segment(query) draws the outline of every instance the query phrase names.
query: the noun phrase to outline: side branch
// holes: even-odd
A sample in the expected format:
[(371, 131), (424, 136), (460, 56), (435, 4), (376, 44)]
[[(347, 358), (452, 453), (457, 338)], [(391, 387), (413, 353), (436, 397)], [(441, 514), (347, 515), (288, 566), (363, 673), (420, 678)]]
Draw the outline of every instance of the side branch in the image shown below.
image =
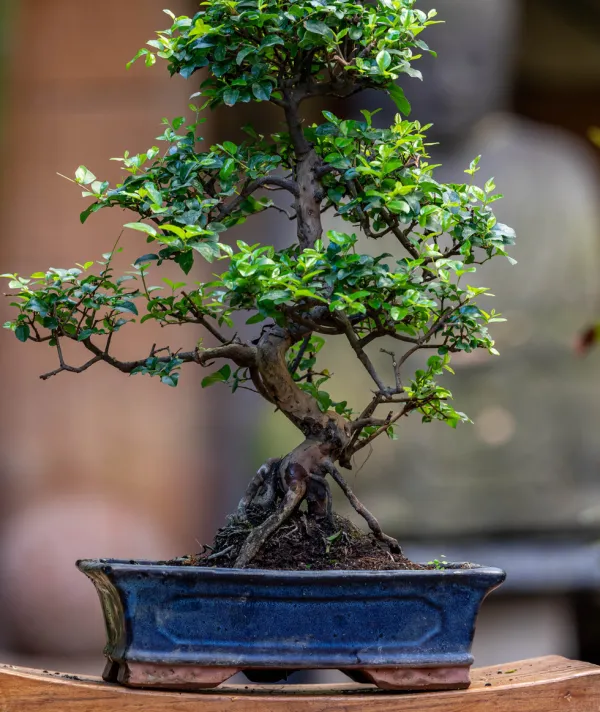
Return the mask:
[(252, 346), (241, 343), (231, 343), (210, 349), (196, 350), (197, 358), (195, 359), (200, 365), (205, 366), (218, 359), (229, 359), (239, 366), (253, 368), (256, 364), (256, 349)]
[[(89, 338), (81, 341), (87, 350), (94, 354), (93, 358), (88, 361), (79, 367), (71, 366), (65, 362), (62, 352), (60, 342), (57, 337), (57, 349), (59, 360), (59, 368), (44, 374), (39, 377), (44, 381), (64, 371), (76, 373), (81, 373), (100, 361), (104, 362), (124, 373), (130, 374), (137, 368), (142, 366), (146, 363), (147, 358), (134, 361), (122, 361), (115, 358), (109, 354), (110, 342), (110, 335), (104, 350), (93, 343)], [(179, 352), (175, 355), (182, 363), (199, 362), (197, 350), (190, 352)], [(158, 358), (158, 363), (167, 363), (172, 359), (171, 355)], [(153, 356), (154, 348), (150, 355)]]
[[(159, 363), (168, 363), (174, 357), (184, 364), (194, 362), (204, 366), (208, 365), (213, 361), (219, 359), (228, 359), (240, 366), (252, 367), (255, 363), (255, 349), (251, 346), (239, 343), (230, 343), (215, 348), (203, 350), (196, 349), (188, 352), (178, 352), (157, 358)], [(64, 371), (76, 373), (82, 373), (98, 362), (104, 362), (123, 373), (130, 374), (137, 368), (144, 366), (148, 357), (133, 361), (122, 361), (109, 354), (111, 334), (103, 350), (88, 338), (82, 341), (85, 348), (93, 354), (92, 358), (81, 366), (77, 367), (67, 364), (64, 359), (60, 342), (57, 337), (57, 351), (59, 359), (59, 367), (40, 376), (41, 380), (46, 380)], [(156, 352), (154, 346), (150, 353), (150, 357), (154, 356)]]
[(264, 176), (251, 181), (246, 182), (236, 197), (230, 202), (220, 208), (219, 213), (220, 218), (228, 216), (232, 213), (239, 207), (241, 203), (258, 190), (262, 188), (276, 187), (287, 191), (297, 198), (299, 194), (299, 188), (296, 181), (276, 176)]

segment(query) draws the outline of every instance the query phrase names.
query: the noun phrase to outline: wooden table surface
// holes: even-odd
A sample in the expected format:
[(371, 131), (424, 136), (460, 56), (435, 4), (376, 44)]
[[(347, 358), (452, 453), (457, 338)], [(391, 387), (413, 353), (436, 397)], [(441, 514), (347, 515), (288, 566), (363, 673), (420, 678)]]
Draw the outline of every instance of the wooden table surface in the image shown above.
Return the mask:
[(477, 712), (600, 712), (600, 667), (555, 656), (550, 656), (472, 670), (472, 687), (465, 691), (417, 693), (397, 693), (381, 691), (369, 686), (350, 683), (333, 685), (223, 685), (217, 689), (200, 693), (157, 692), (128, 689), (93, 678), (0, 665), (0, 712), (165, 712)]

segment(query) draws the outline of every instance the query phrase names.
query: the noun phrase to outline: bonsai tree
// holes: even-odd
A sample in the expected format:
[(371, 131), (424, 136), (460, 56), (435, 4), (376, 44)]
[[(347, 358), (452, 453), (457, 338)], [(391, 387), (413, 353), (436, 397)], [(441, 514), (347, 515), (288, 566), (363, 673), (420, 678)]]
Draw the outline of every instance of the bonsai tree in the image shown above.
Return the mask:
[[(6, 325), (20, 341), (45, 343), (57, 353), (57, 369), (40, 376), (44, 380), (65, 372), (81, 373), (102, 363), (127, 374), (145, 374), (175, 388), (184, 364), (209, 370), (201, 385), (253, 390), (299, 429), (299, 446), (266, 462), (251, 479), (232, 521), (243, 532), (230, 565), (247, 567), (267, 541), (301, 506), (308, 522), (333, 531), (330, 479), (336, 483), (379, 541), (399, 558), (402, 550), (352, 492), (339, 468), (351, 469), (354, 455), (383, 437), (392, 437), (404, 417), (418, 413), (424, 422), (441, 421), (453, 427), (469, 418), (451, 405), (451, 392), (438, 382), (455, 353), (482, 348), (497, 354), (486, 326), (501, 319), (477, 306), (476, 299), (487, 290), (469, 285), (470, 273), (514, 243), (514, 231), (497, 221), (490, 206), (498, 197), (492, 179), (481, 188), (473, 184), (479, 158), (465, 171), (469, 178), (454, 184), (439, 184), (428, 161), (425, 126), (406, 118), (411, 108), (397, 79), (421, 76), (413, 64), (428, 47), (419, 37), (437, 14), (416, 9), (414, 0), (204, 0), (194, 18), (170, 15), (173, 23), (135, 56), (153, 66), (157, 57), (166, 61), (170, 72), (201, 83), (191, 108), (194, 119), (163, 120), (162, 148), (120, 158), (126, 178), (113, 188), (81, 165), (73, 180), (92, 201), (80, 216), (83, 223), (97, 210), (116, 207), (136, 213), (138, 220), (126, 222), (122, 239), (144, 236), (148, 246), (123, 276), (116, 276), (117, 245), (98, 262), (86, 262), (71, 269), (52, 269), (29, 276), (7, 275), (18, 314)], [(247, 140), (204, 146), (198, 132), (205, 110), (253, 102), (271, 103), (281, 111), (281, 130), (265, 137), (258, 127), (245, 126)], [(319, 353), (326, 339), (343, 339), (373, 383), (360, 409), (334, 400), (326, 388), (331, 375)], [(391, 127), (377, 127), (373, 112), (363, 111), (361, 120), (343, 119), (325, 110), (323, 122), (312, 126), (305, 118), (307, 101), (315, 97), (348, 98), (365, 89), (376, 89), (395, 102), (398, 112)], [(192, 325), (187, 342), (181, 329), (172, 345), (151, 349), (132, 362), (118, 358), (118, 332), (133, 323), (150, 320), (167, 325)], [(295, 225), (296, 241), (282, 248), (277, 235), (265, 235), (259, 244), (228, 240), (229, 229), (266, 210), (284, 212)], [(182, 280), (153, 285), (155, 270), (172, 261), (182, 269)], [(211, 263), (215, 275), (209, 282), (189, 282), (195, 260)], [(88, 358), (75, 365), (66, 362), (62, 344), (77, 341)], [(323, 214), (341, 215), (349, 231), (323, 231)], [(252, 339), (238, 336), (232, 319), (239, 314), (256, 329)], [(358, 232), (381, 246), (378, 256), (361, 253)], [(374, 348), (389, 354), (389, 368), (376, 370), (372, 357)], [(405, 254), (396, 260), (385, 249), (398, 242)], [(422, 351), (429, 356), (415, 367), (412, 359)]]

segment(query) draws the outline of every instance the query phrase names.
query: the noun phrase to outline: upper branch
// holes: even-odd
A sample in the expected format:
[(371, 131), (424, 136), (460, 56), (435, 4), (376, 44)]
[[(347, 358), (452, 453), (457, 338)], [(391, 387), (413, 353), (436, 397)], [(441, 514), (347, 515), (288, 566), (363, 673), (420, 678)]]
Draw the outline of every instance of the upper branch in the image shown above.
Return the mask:
[(242, 202), (258, 190), (262, 188), (277, 187), (287, 191), (295, 197), (299, 196), (299, 186), (295, 181), (271, 175), (261, 177), (251, 181), (247, 181), (240, 191), (236, 198), (224, 205), (219, 210), (219, 218), (227, 216), (234, 212), (238, 208)]

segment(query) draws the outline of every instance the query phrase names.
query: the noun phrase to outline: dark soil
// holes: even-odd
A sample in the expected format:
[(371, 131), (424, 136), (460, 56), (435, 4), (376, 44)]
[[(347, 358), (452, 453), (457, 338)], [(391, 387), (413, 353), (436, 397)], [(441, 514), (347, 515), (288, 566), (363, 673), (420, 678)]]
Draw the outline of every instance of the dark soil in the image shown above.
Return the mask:
[[(248, 568), (287, 570), (416, 570), (435, 568), (431, 565), (417, 564), (400, 555), (391, 553), (387, 547), (379, 542), (371, 535), (358, 528), (349, 519), (333, 514), (333, 526), (328, 526), (308, 519), (305, 512), (296, 511), (285, 524), (270, 537)], [(249, 522), (240, 523), (233, 519), (224, 527), (218, 530), (212, 546), (206, 547), (204, 552), (173, 560), (167, 563), (174, 565), (232, 568), (239, 552), (252, 526), (258, 525), (265, 517), (264, 511), (248, 513)]]

